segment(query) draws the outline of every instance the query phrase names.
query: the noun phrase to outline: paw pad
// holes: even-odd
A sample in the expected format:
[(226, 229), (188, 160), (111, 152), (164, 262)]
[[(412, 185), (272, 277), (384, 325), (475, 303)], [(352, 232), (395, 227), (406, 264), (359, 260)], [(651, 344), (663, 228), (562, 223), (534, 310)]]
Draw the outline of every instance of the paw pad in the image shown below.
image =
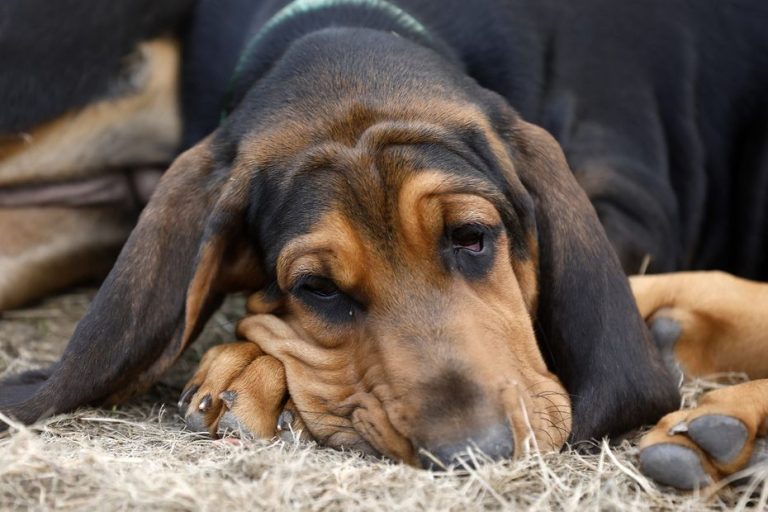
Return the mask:
[(741, 453), (749, 436), (749, 432), (743, 422), (731, 416), (711, 414), (699, 417), (690, 422), (688, 429), (688, 436), (719, 463), (729, 463)]
[(277, 427), (276, 427), (278, 431), (291, 431), (291, 426), (294, 420), (294, 416), (292, 412), (288, 410), (283, 410), (278, 418)]
[(680, 445), (668, 443), (662, 443), (647, 447), (640, 454), (640, 467), (642, 472), (652, 479), (662, 484), (684, 490), (691, 490), (697, 488), (702, 488), (712, 483), (712, 479), (705, 471), (698, 456), (693, 450)]
[(768, 465), (768, 438), (758, 438), (755, 443), (755, 447), (752, 455), (748, 463), (748, 467), (765, 464)]
[(208, 428), (206, 424), (205, 419), (203, 415), (197, 412), (193, 412), (184, 418), (187, 430), (197, 433), (208, 433)]
[(682, 328), (677, 321), (665, 316), (658, 315), (650, 322), (649, 329), (665, 364), (670, 373), (678, 380), (682, 380), (683, 376), (680, 366), (675, 356), (674, 348), (676, 343), (682, 334)]
[(223, 436), (229, 434), (238, 434), (242, 436), (252, 434), (238, 419), (232, 412), (226, 411), (219, 420), (218, 429), (219, 435)]

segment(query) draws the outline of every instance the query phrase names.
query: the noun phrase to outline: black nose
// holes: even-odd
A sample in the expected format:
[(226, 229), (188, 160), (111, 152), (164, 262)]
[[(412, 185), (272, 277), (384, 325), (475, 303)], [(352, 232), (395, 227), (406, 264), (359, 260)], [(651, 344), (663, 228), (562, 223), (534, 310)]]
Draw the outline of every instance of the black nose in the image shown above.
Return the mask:
[[(514, 452), (514, 438), (507, 420), (484, 429), (461, 441), (456, 442), (427, 444), (420, 450), (419, 457), (422, 467), (426, 469), (443, 469), (451, 466), (475, 468), (475, 459), (483, 459), (482, 455), (478, 457), (478, 452), (482, 452), (484, 456), (493, 460), (499, 460), (511, 458)], [(475, 454), (474, 458), (471, 453)]]

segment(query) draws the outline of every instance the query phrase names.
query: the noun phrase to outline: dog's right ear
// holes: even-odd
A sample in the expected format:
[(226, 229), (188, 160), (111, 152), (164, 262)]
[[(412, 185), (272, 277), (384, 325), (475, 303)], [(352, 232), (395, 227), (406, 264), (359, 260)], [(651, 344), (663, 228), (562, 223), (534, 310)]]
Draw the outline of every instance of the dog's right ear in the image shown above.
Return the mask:
[(240, 288), (257, 288), (261, 278), (254, 250), (247, 244), (243, 222), (250, 183), (249, 173), (232, 171), (228, 165), (217, 165), (211, 153), (210, 141), (206, 140), (181, 155), (165, 174), (115, 264), (74, 333), (61, 359), (47, 370), (24, 373), (0, 383), (0, 411), (25, 423), (31, 423), (44, 416), (70, 410), (80, 405), (100, 401), (119, 402), (147, 388), (177, 359), (233, 284)]
[(679, 397), (675, 384), (651, 341), (649, 332), (639, 314), (626, 277), (591, 204), (573, 176), (558, 144), (546, 131), (518, 118), (502, 130), (508, 143), (509, 152), (515, 163), (516, 175), (533, 200), (539, 256), (539, 302), (536, 317), (537, 335), (550, 365), (571, 395), (573, 411), (571, 440), (576, 441), (623, 433), (644, 424), (652, 423), (679, 405)]

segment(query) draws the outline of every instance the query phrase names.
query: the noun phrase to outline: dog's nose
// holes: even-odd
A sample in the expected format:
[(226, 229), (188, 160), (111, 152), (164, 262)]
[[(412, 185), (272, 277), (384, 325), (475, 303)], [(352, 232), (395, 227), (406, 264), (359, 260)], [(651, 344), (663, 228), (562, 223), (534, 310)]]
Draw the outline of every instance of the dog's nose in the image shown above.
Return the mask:
[[(484, 457), (477, 457), (479, 451), (491, 460), (500, 460), (513, 457), (514, 449), (514, 438), (508, 420), (486, 428), (462, 441), (445, 443), (429, 443), (420, 450), (419, 457), (422, 467), (426, 469), (443, 469), (450, 466), (475, 468), (475, 459)], [(470, 454), (475, 453), (475, 458)]]

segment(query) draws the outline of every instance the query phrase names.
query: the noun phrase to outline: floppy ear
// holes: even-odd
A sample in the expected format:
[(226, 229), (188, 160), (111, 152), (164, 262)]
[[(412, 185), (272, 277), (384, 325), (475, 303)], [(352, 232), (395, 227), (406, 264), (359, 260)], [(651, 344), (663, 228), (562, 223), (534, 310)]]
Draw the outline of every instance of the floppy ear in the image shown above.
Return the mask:
[(675, 384), (662, 363), (637, 308), (626, 277), (589, 200), (574, 178), (556, 141), (543, 129), (516, 119), (498, 130), (506, 141), (514, 173), (533, 200), (539, 260), (539, 297), (536, 315), (537, 338), (552, 371), (559, 376), (572, 398), (573, 415), (571, 440), (576, 441), (623, 433), (640, 425), (653, 423), (664, 414), (679, 407), (679, 395)]
[(74, 333), (61, 359), (46, 371), (29, 372), (0, 383), (0, 411), (26, 423), (94, 401), (120, 401), (148, 387), (172, 364), (198, 332), (231, 283), (236, 282), (243, 287), (256, 286), (259, 275), (253, 256), (240, 236), (248, 184), (247, 176), (239, 180), (226, 168), (216, 166), (209, 151), (209, 143), (204, 141), (179, 157), (165, 174), (115, 264)]

